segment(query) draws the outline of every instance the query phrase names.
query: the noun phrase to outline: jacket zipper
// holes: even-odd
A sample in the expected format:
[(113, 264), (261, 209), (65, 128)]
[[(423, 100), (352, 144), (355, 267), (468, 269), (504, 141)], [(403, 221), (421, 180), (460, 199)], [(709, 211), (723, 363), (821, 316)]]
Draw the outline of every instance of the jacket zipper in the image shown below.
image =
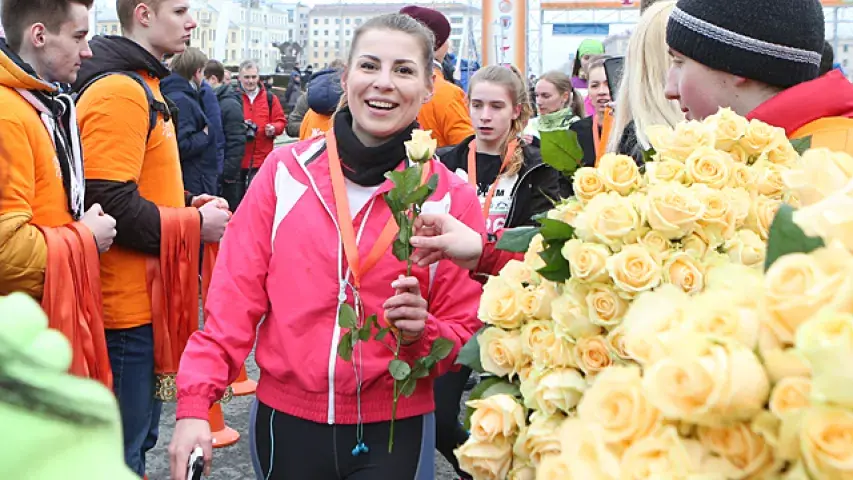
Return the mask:
[(540, 168), (548, 165), (542, 163), (534, 166), (528, 170), (521, 176), (519, 180), (515, 185), (511, 193), (513, 197), (513, 200), (511, 204), (510, 209), (507, 215), (507, 220), (506, 225), (513, 225), (513, 215), (515, 212), (518, 199), (517, 194), (518, 191), (524, 183), (530, 173)]

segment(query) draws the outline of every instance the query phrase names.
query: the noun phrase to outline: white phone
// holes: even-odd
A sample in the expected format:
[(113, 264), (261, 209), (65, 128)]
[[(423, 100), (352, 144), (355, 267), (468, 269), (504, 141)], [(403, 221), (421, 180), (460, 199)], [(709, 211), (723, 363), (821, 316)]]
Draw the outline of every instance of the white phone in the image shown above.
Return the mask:
[(187, 480), (200, 480), (204, 469), (204, 464), (203, 451), (200, 445), (196, 447), (191, 454), (188, 461)]

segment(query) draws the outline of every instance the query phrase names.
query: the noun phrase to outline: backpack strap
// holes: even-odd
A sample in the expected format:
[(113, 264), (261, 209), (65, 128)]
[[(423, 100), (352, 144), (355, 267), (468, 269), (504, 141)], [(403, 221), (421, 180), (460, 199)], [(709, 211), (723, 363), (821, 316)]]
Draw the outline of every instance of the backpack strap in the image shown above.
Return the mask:
[(137, 72), (129, 71), (110, 71), (98, 75), (87, 82), (72, 96), (77, 103), (79, 99), (91, 85), (104, 78), (116, 74), (123, 75), (132, 79), (143, 88), (148, 106), (149, 114), (149, 125), (146, 140), (146, 145), (157, 123), (158, 117), (161, 114), (166, 122), (171, 120), (173, 113), (169, 105), (159, 101), (155, 98), (152, 90), (144, 80)]
[(268, 90), (270, 89), (265, 89), (266, 94), (267, 98), (269, 116), (270, 122), (272, 119), (272, 108), (273, 100), (272, 93)]

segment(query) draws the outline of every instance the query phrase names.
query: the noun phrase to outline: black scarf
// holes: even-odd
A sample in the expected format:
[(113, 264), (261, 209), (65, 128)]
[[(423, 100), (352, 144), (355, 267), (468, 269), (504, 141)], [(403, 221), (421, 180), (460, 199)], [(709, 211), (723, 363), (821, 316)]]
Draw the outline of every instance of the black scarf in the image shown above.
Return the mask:
[(417, 126), (414, 122), (383, 144), (375, 147), (365, 147), (354, 133), (352, 127), (353, 119), (350, 110), (346, 108), (337, 113), (334, 118), (334, 131), (338, 146), (338, 151), (343, 167), (342, 171), (345, 177), (356, 184), (363, 186), (377, 186), (385, 181), (385, 173), (393, 170), (403, 161), (407, 158), (404, 142), (410, 140), (412, 132)]

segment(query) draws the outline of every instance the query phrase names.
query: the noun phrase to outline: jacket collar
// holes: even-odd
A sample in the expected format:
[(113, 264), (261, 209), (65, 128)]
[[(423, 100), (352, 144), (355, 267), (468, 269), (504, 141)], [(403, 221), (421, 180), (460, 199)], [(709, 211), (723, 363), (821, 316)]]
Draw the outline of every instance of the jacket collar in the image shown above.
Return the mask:
[(853, 86), (838, 69), (833, 71), (814, 80), (800, 84), (785, 90), (759, 106), (747, 115), (747, 119), (756, 119), (774, 126), (784, 128), (789, 137), (802, 127), (820, 118), (835, 117), (842, 117), (853, 118)]

